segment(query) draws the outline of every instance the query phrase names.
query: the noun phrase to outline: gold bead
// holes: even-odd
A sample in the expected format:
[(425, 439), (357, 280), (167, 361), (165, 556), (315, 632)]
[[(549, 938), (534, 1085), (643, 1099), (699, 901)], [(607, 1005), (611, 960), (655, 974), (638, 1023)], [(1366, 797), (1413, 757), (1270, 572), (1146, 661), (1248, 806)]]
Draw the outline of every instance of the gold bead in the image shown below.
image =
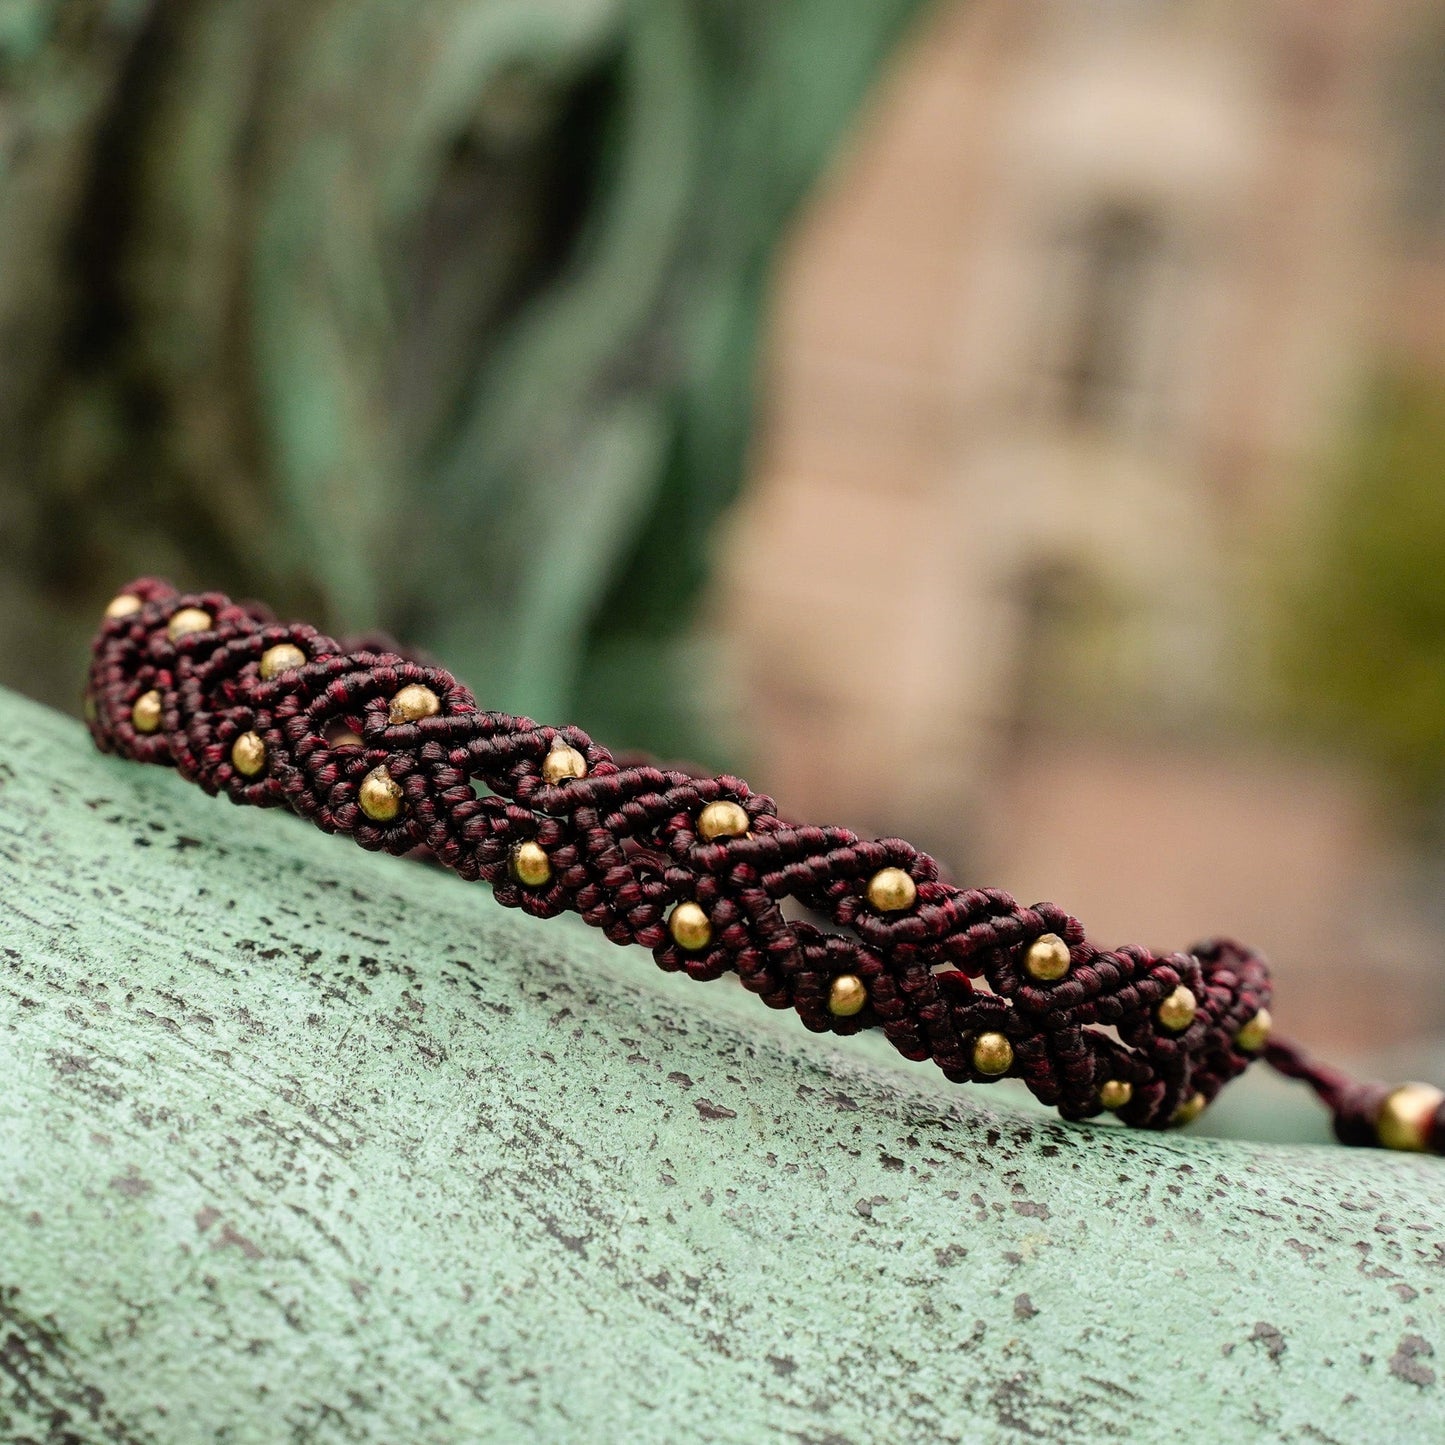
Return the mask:
[(384, 766), (378, 766), (365, 775), (359, 788), (358, 799), (361, 808), (368, 818), (378, 822), (389, 822), (395, 819), (402, 809), (403, 791)]
[(1040, 981), (1054, 981), (1064, 976), (1070, 968), (1070, 950), (1065, 941), (1056, 934), (1047, 933), (1034, 940), (1025, 955), (1024, 964), (1026, 972), (1033, 978)]
[(985, 1032), (976, 1038), (972, 1055), (974, 1068), (981, 1073), (992, 1076), (1003, 1075), (1012, 1066), (1014, 1054), (1011, 1044), (1003, 1034), (996, 1032)]
[(749, 818), (745, 810), (737, 803), (729, 800), (719, 800), (707, 804), (698, 815), (697, 831), (703, 839), (710, 841), (720, 837), (745, 835), (749, 829)]
[(1258, 1053), (1268, 1041), (1272, 1025), (1272, 1018), (1268, 1008), (1262, 1008), (1241, 1027), (1235, 1037), (1235, 1043), (1243, 1051), (1249, 1053)]
[(270, 647), (263, 652), (259, 665), (259, 673), (262, 680), (270, 680), (280, 674), (304, 666), (308, 660), (302, 649), (291, 643), (280, 643)]
[(543, 778), (549, 784), (557, 784), (567, 780), (585, 778), (588, 772), (586, 761), (578, 750), (557, 739), (553, 744), (542, 765)]
[(1171, 1125), (1175, 1127), (1181, 1127), (1193, 1121), (1204, 1111), (1207, 1101), (1202, 1093), (1196, 1092), (1188, 1099), (1179, 1104), (1172, 1115), (1170, 1121)]
[(533, 888), (543, 886), (552, 879), (552, 867), (547, 853), (538, 843), (529, 840), (516, 845), (511, 852), (509, 868), (513, 879), (524, 886)]
[(82, 701), (83, 717), (88, 724), (96, 723), (98, 716), (98, 708), (94, 696), (87, 691), (84, 695)]
[(828, 1003), (829, 1011), (837, 1017), (848, 1017), (858, 1014), (868, 1002), (867, 990), (861, 979), (851, 973), (834, 977), (831, 984)]
[(168, 635), (173, 641), (188, 634), (210, 630), (214, 624), (210, 614), (199, 608), (188, 607), (179, 610), (170, 617), (167, 629)]
[(1170, 1031), (1177, 1033), (1186, 1030), (1194, 1020), (1197, 1010), (1197, 1001), (1192, 991), (1184, 985), (1180, 985), (1158, 1005), (1157, 1016), (1161, 1024)]
[(1099, 1097), (1101, 1105), (1107, 1110), (1116, 1111), (1128, 1105), (1132, 1101), (1133, 1089), (1131, 1082), (1111, 1078), (1100, 1086)]
[(912, 907), (917, 897), (917, 887), (912, 877), (903, 868), (887, 867), (874, 874), (867, 884), (867, 897), (870, 904), (879, 912), (902, 911)]
[(1445, 1093), (1431, 1085), (1415, 1082), (1403, 1084), (1390, 1092), (1382, 1102), (1376, 1120), (1376, 1136), (1381, 1146), (1389, 1149), (1416, 1152), (1429, 1152), (1429, 1141), (1433, 1120), (1445, 1098)]
[(694, 902), (688, 901), (677, 904), (668, 919), (669, 930), (675, 942), (686, 951), (695, 952), (707, 947), (711, 940), (712, 932), (710, 921), (702, 908)]
[(137, 731), (144, 734), (151, 734), (157, 731), (162, 722), (162, 703), (161, 694), (155, 690), (150, 690), (140, 696), (132, 707), (132, 723)]
[(437, 714), (440, 710), (440, 701), (436, 693), (429, 687), (418, 684), (412, 684), (404, 687), (389, 700), (388, 721), (393, 725), (414, 722)]
[(233, 743), (230, 756), (234, 768), (245, 777), (254, 777), (263, 771), (266, 765), (267, 755), (265, 744), (255, 731), (248, 731), (238, 736)]
[(141, 599), (133, 594), (123, 593), (114, 597), (105, 608), (104, 615), (106, 619), (116, 619), (132, 615), (141, 609), (142, 605)]

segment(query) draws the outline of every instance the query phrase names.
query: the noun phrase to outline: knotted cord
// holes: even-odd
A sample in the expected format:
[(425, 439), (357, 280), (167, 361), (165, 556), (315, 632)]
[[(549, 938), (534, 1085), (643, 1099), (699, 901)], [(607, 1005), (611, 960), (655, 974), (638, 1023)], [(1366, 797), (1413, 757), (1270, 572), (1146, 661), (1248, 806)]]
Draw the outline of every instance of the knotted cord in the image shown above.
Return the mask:
[[(740, 779), (620, 762), (581, 730), (480, 709), (471, 693), (446, 671), (373, 646), (351, 651), (306, 624), (279, 624), (266, 609), (212, 592), (182, 595), (162, 580), (138, 579), (112, 602), (95, 644), (86, 702), (95, 743), (138, 761), (163, 764), (236, 803), (284, 807), (369, 849), (405, 854), (421, 849), (465, 879), (487, 881), (499, 902), (543, 918), (571, 910), (616, 942), (649, 948), (660, 967), (706, 981), (731, 972), (769, 1007), (794, 1010), (807, 1029), (846, 1034), (877, 1027), (905, 1058), (934, 1061), (952, 1081), (989, 1082), (1011, 1075), (1068, 1119), (1085, 1120), (1111, 1108), (1128, 1125), (1157, 1129), (1188, 1121), (1258, 1056), (1316, 1090), (1346, 1143), (1386, 1143), (1383, 1116), (1399, 1090), (1355, 1082), (1268, 1035), (1269, 971), (1257, 952), (1228, 939), (1161, 956), (1135, 945), (1107, 951), (1090, 942), (1078, 920), (1048, 902), (1024, 907), (1002, 890), (957, 887), (941, 879), (936, 861), (900, 838), (865, 839), (844, 828), (791, 824)], [(1445, 1099), (1411, 1095), (1412, 1147), (1445, 1151)]]

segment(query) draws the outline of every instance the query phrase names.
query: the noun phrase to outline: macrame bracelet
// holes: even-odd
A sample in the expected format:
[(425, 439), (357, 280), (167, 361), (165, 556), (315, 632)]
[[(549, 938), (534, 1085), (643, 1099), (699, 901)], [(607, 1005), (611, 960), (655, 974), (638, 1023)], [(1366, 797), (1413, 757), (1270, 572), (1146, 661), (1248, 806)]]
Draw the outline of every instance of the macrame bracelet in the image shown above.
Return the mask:
[(500, 903), (546, 918), (570, 909), (615, 941), (648, 947), (659, 965), (706, 981), (731, 971), (770, 1007), (795, 1009), (807, 1029), (845, 1034), (878, 1027), (905, 1058), (934, 1060), (952, 1081), (1022, 1080), (1038, 1099), (1074, 1121), (1111, 1111), (1130, 1126), (1158, 1129), (1187, 1123), (1258, 1056), (1316, 1090), (1344, 1143), (1445, 1153), (1445, 1094), (1429, 1086), (1360, 1084), (1270, 1034), (1268, 967), (1256, 952), (1225, 939), (1161, 957), (1134, 945), (1107, 952), (1090, 943), (1078, 921), (1050, 903), (1024, 907), (1003, 891), (949, 885), (933, 859), (900, 839), (866, 840), (843, 828), (793, 825), (739, 779), (620, 763), (582, 732), (479, 709), (471, 693), (446, 672), (385, 650), (348, 650), (305, 624), (278, 624), (264, 608), (212, 593), (181, 595), (162, 580), (140, 579), (111, 601), (94, 652), (85, 704), (96, 745), (143, 762), (164, 763), (232, 802), (285, 807), (368, 848), (400, 854), (422, 849), (464, 878), (486, 880)]

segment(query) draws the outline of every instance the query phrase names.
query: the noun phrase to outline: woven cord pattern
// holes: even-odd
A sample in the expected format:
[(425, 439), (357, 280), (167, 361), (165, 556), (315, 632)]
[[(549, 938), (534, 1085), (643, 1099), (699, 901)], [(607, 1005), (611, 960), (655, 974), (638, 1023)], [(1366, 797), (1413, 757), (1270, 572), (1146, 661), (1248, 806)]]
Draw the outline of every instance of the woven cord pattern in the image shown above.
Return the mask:
[[(1119, 1116), (1134, 1127), (1167, 1128), (1187, 1101), (1206, 1102), (1252, 1061), (1235, 1036), (1271, 999), (1264, 960), (1241, 944), (1219, 940), (1162, 956), (1132, 945), (1109, 951), (1090, 943), (1078, 921), (1050, 903), (1022, 906), (1006, 893), (942, 882), (936, 861), (899, 838), (865, 839), (843, 828), (794, 825), (739, 779), (621, 763), (583, 732), (484, 710), (448, 672), (385, 650), (349, 650), (307, 625), (277, 623), (264, 608), (211, 593), (184, 595), (149, 577), (125, 589), (138, 606), (105, 622), (95, 644), (86, 703), (95, 743), (138, 761), (171, 765), (202, 787), (238, 803), (284, 807), (369, 849), (401, 854), (423, 849), (461, 877), (489, 882), (499, 902), (542, 917), (573, 911), (616, 942), (649, 948), (659, 966), (705, 981), (732, 972), (770, 1007), (795, 1010), (807, 1029), (845, 1034), (876, 1027), (909, 1060), (933, 1060), (952, 1081), (993, 1082), (974, 1065), (973, 1045), (982, 1033), (1001, 1033), (1010, 1043), (1010, 1074), (1070, 1120), (1097, 1116), (1105, 1080), (1131, 1086)], [(885, 867), (901, 869), (916, 885), (916, 901), (901, 911), (879, 912), (868, 900), (868, 880)], [(1066, 941), (1070, 965), (1061, 978), (1040, 982), (1022, 966), (1030, 945), (1047, 933)], [(364, 779), (383, 767), (401, 791), (396, 818), (375, 822), (359, 803)], [(697, 832), (699, 810), (722, 799), (747, 811), (747, 833), (708, 841)], [(697, 903), (710, 922), (710, 939), (695, 951), (679, 947), (667, 925), (672, 908)], [(440, 708), (417, 721), (391, 722), (389, 700), (410, 684), (431, 689)], [(509, 867), (518, 844), (540, 844), (552, 866), (545, 884), (525, 887)], [(848, 974), (862, 981), (868, 1001), (852, 1016), (838, 1017), (828, 1007), (834, 981)], [(586, 775), (548, 783), (542, 765), (559, 741), (583, 755)], [(1163, 1025), (1157, 1010), (1182, 984), (1197, 1000), (1193, 1020), (1176, 1033)], [(264, 743), (265, 768), (246, 777), (231, 758), (237, 739), (250, 732)], [(304, 663), (263, 679), (260, 658), (281, 643), (300, 649)], [(170, 621), (185, 608), (203, 612), (210, 626), (173, 636)], [(136, 704), (153, 693), (160, 702), (153, 729), (137, 727)]]

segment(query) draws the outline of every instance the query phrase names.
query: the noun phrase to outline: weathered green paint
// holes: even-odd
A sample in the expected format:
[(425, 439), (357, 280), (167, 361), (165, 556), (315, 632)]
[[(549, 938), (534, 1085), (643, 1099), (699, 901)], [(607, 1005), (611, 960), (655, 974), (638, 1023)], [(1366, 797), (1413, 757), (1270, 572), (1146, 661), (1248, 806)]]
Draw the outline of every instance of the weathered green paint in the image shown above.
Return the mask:
[(612, 948), (569, 920), (543, 924), (497, 909), (485, 891), (419, 865), (371, 856), (280, 814), (237, 810), (157, 770), (97, 757), (72, 721), (0, 695), (0, 1437), (113, 1441), (795, 1440), (813, 1442), (1200, 1437), (1415, 1443), (1445, 1436), (1445, 1164), (1408, 1157), (1069, 1127), (955, 1088), (872, 1049), (812, 1038), (726, 983), (703, 987), (659, 975), (643, 953)]

